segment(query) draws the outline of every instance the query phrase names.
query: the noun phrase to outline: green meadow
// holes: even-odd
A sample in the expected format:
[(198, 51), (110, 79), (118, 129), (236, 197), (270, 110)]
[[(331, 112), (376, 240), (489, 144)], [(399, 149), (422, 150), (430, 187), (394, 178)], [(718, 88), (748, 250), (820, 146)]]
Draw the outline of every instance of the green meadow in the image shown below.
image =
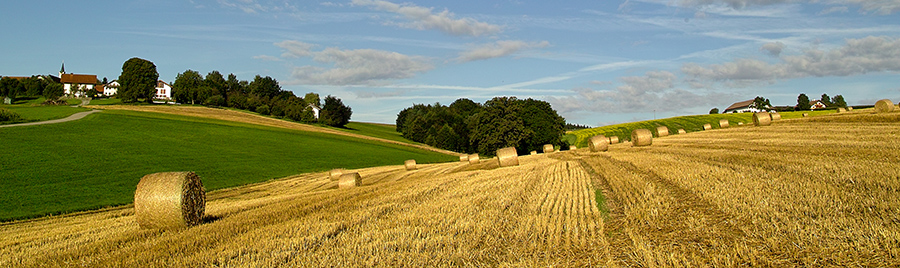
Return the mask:
[[(752, 125), (752, 113), (736, 113), (734, 114), (716, 114), (684, 116), (653, 120), (619, 124), (569, 132), (566, 136), (567, 142), (571, 145), (575, 145), (579, 147), (587, 147), (589, 138), (596, 135), (603, 135), (609, 137), (614, 136), (618, 136), (621, 141), (628, 141), (631, 137), (631, 132), (635, 129), (649, 129), (656, 136), (655, 129), (660, 126), (666, 126), (669, 130), (670, 134), (677, 134), (678, 129), (683, 129), (687, 132), (703, 131), (703, 124), (710, 124), (713, 129), (719, 129), (719, 121), (723, 119), (727, 119), (731, 127), (737, 126), (739, 122)], [(809, 116), (815, 116), (835, 113), (835, 110), (820, 110), (818, 111), (794, 112), (780, 112), (783, 119), (801, 118), (803, 113), (809, 113)]]
[[(458, 157), (409, 147), (342, 136), (283, 129), (226, 121), (171, 115), (125, 111), (106, 110), (77, 121), (56, 124), (7, 128), (0, 129), (0, 145), (3, 151), (0, 160), (0, 221), (19, 219), (127, 204), (133, 202), (133, 192), (141, 177), (151, 173), (171, 171), (193, 171), (200, 175), (207, 190), (213, 190), (253, 183), (303, 173), (325, 171), (335, 168), (357, 168), (402, 164), (404, 160), (415, 159), (420, 163), (428, 163), (454, 161)], [(350, 129), (365, 129), (362, 124), (352, 124)]]

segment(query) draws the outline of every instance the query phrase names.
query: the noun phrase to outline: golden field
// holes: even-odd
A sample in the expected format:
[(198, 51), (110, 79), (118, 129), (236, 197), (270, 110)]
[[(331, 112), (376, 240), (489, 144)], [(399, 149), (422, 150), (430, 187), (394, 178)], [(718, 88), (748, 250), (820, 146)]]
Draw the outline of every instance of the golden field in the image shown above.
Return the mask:
[(634, 266), (653, 267), (751, 266), (899, 266), (900, 256), (900, 113), (876, 114), (861, 109), (850, 113), (777, 121), (768, 127), (737, 127), (656, 138), (650, 147), (633, 147), (628, 143), (611, 145), (608, 152), (592, 153), (588, 149), (519, 157), (520, 166), (499, 168), (496, 159), (482, 160), (481, 164), (453, 163), (418, 165), (418, 170), (406, 171), (402, 165), (357, 170), (364, 178), (362, 187), (341, 190), (325, 173), (303, 174), (270, 182), (211, 192), (207, 196), (207, 217), (202, 225), (185, 229), (164, 231), (139, 229), (130, 206), (0, 224), (0, 267), (247, 267), (302, 266), (334, 267), (375, 266), (410, 267)]

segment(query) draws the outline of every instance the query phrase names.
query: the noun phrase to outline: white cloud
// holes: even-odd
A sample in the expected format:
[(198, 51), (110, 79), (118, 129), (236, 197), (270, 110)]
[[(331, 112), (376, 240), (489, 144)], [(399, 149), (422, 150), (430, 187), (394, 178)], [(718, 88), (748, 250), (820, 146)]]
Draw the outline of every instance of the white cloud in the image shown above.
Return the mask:
[(706, 66), (690, 63), (683, 66), (680, 70), (690, 77), (688, 81), (693, 83), (702, 84), (706, 82), (722, 82), (734, 85), (744, 85), (761, 82), (771, 82), (777, 79), (786, 79), (806, 77), (845, 76), (859, 75), (873, 72), (900, 71), (900, 39), (870, 36), (862, 39), (848, 39), (845, 45), (831, 50), (807, 49), (802, 55), (782, 56), (780, 62), (769, 63), (753, 59), (739, 59), (721, 64), (715, 64)]
[(538, 48), (544, 48), (549, 46), (549, 42), (545, 41), (537, 42), (528, 42), (516, 40), (500, 40), (493, 43), (483, 45), (461, 52), (456, 60), (460, 62), (465, 62), (502, 57), (515, 53), (523, 49)]
[(415, 76), (415, 74), (431, 70), (434, 66), (425, 57), (409, 56), (394, 52), (370, 49), (344, 50), (333, 48), (328, 48), (322, 51), (312, 53), (315, 61), (322, 63), (332, 64), (333, 68), (328, 69), (314, 66), (295, 67), (291, 74), (300, 84), (321, 85), (372, 85), (389, 80), (409, 78)]
[(775, 56), (776, 57), (780, 55), (785, 47), (785, 44), (781, 42), (770, 42), (764, 44), (760, 47), (760, 51), (764, 51), (771, 56)]
[(282, 48), (286, 50), (281, 56), (285, 58), (298, 58), (305, 57), (311, 55), (311, 50), (315, 45), (293, 40), (285, 40), (285, 41), (274, 43), (274, 45)]
[(845, 6), (835, 6), (837, 7), (832, 7), (821, 11), (821, 12), (817, 13), (820, 15), (824, 15), (834, 13), (847, 13), (849, 10), (849, 8)]
[(456, 19), (454, 14), (446, 10), (438, 13), (433, 13), (433, 9), (418, 6), (411, 4), (396, 4), (391, 2), (380, 0), (353, 0), (351, 4), (362, 6), (370, 6), (378, 10), (390, 12), (402, 15), (411, 22), (400, 25), (410, 28), (422, 30), (431, 29), (436, 29), (445, 33), (458, 36), (462, 35), (475, 36), (490, 35), (498, 33), (502, 30), (501, 26), (478, 21), (470, 18), (464, 18)]
[(862, 11), (871, 12), (881, 15), (887, 15), (895, 13), (900, 11), (900, 0), (816, 0), (815, 2), (823, 2), (828, 4), (839, 5), (859, 5)]
[[(881, 15), (888, 15), (900, 11), (900, 0), (809, 0), (805, 1), (797, 0), (680, 0), (677, 4), (681, 6), (698, 7), (713, 7), (723, 5), (735, 10), (739, 10), (754, 6), (765, 6), (782, 4), (801, 3), (805, 2), (812, 3), (821, 3), (831, 5), (842, 5), (840, 6), (853, 5), (860, 6), (860, 11), (871, 12)], [(841, 11), (841, 9), (835, 9), (831, 12)]]
[(281, 61), (283, 60), (277, 57), (266, 55), (258, 55), (251, 58), (256, 59), (257, 59), (265, 61)]

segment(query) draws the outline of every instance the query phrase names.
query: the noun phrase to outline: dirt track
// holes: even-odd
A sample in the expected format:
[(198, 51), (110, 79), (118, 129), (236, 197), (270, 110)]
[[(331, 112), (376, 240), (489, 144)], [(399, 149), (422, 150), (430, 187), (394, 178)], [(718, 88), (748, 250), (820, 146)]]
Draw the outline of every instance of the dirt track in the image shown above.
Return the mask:
[(58, 123), (67, 122), (78, 120), (83, 118), (90, 114), (102, 111), (100, 110), (93, 110), (91, 111), (81, 112), (73, 114), (65, 118), (52, 120), (43, 121), (26, 123), (16, 124), (4, 125), (0, 125), (0, 128), (8, 127), (27, 126), (37, 125), (52, 124)]
[(326, 133), (346, 136), (395, 144), (412, 147), (452, 155), (458, 155), (459, 153), (419, 144), (413, 144), (340, 131), (326, 128), (282, 120), (238, 111), (191, 106), (173, 106), (167, 105), (145, 106), (111, 105), (109, 106), (86, 106), (84, 107), (96, 109), (125, 110), (147, 112), (151, 112), (207, 118), (239, 122), (304, 131)]

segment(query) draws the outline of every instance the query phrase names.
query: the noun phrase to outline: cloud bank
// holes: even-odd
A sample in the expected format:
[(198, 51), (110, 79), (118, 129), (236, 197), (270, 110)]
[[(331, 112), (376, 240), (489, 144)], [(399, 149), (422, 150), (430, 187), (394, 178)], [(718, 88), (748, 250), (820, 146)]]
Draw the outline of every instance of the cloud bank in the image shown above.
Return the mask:
[(400, 24), (401, 26), (414, 29), (423, 30), (435, 29), (448, 34), (459, 36), (482, 36), (495, 34), (501, 32), (502, 28), (501, 26), (478, 21), (470, 18), (455, 18), (455, 14), (445, 10), (441, 12), (434, 13), (432, 8), (427, 8), (418, 6), (411, 4), (396, 4), (391, 2), (379, 0), (353, 0), (351, 4), (359, 6), (368, 6), (378, 10), (399, 14), (411, 22)]
[(528, 42), (516, 40), (503, 40), (483, 45), (461, 52), (456, 60), (459, 62), (467, 62), (502, 57), (510, 55), (524, 49), (539, 48), (544, 48), (549, 46), (549, 42), (545, 41), (537, 42)]

